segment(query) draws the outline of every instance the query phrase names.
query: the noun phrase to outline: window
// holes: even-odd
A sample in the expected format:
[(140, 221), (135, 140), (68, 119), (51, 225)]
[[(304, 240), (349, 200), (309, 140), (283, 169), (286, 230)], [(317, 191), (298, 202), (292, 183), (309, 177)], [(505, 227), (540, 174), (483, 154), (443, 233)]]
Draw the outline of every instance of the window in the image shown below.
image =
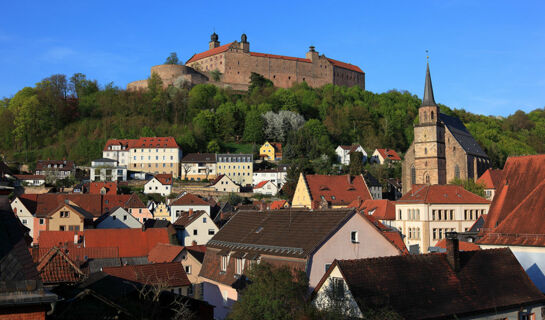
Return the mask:
[(191, 274), (191, 266), (186, 266), (184, 267), (185, 269), (186, 274)]
[(244, 259), (240, 258), (237, 258), (236, 261), (236, 267), (235, 274), (240, 275), (242, 274), (244, 267)]
[(61, 211), (60, 213), (60, 217), (63, 218), (68, 218), (69, 216), (69, 212), (67, 211)]
[(27, 220), (26, 219), (22, 219), (22, 222), (25, 226), (27, 224)]
[(112, 220), (115, 220), (113, 221), (117, 220), (117, 217), (116, 216), (112, 216)]
[(227, 267), (228, 257), (229, 256), (222, 256), (221, 259), (221, 271), (225, 272)]
[(356, 231), (352, 231), (351, 234), (351, 241), (352, 243), (356, 243), (360, 242), (358, 240), (358, 232)]
[(411, 169), (411, 184), (416, 184), (416, 171), (414, 166), (412, 166)]
[(456, 165), (455, 168), (455, 177), (459, 179), (460, 177), (460, 169), (458, 165)]
[(193, 230), (193, 235), (197, 235), (198, 234), (198, 230), (196, 229)]
[(65, 226), (64, 225), (60, 225), (59, 228), (60, 231), (65, 231)]
[(399, 220), (403, 219), (402, 218), (402, 211), (401, 208), (398, 212), (399, 216)]
[(213, 229), (208, 229), (208, 235), (214, 235), (215, 234), (215, 230)]
[(332, 292), (334, 297), (338, 298), (342, 298), (345, 296), (344, 287), (344, 282), (343, 278), (337, 277), (332, 277), (331, 280), (331, 286)]
[(329, 268), (330, 268), (331, 264), (325, 264), (325, 271), (326, 273)]
[(128, 220), (127, 219), (127, 215), (124, 215), (123, 218), (124, 221)]
[(434, 240), (437, 239), (437, 230), (435, 227), (433, 230), (433, 238)]
[(204, 222), (202, 223), (206, 223), (207, 221), (206, 217), (203, 217), (202, 221)]
[(520, 312), (519, 315), (519, 320), (535, 320), (535, 313)]

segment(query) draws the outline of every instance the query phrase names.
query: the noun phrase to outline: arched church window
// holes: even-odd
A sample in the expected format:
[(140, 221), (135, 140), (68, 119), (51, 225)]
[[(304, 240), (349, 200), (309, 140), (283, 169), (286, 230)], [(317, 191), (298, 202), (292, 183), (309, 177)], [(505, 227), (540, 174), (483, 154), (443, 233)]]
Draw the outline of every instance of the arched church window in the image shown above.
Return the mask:
[(455, 178), (459, 178), (458, 179), (460, 178), (460, 170), (458, 165), (456, 165), (455, 168)]
[(417, 184), (416, 183), (416, 171), (414, 165), (411, 168), (411, 185)]

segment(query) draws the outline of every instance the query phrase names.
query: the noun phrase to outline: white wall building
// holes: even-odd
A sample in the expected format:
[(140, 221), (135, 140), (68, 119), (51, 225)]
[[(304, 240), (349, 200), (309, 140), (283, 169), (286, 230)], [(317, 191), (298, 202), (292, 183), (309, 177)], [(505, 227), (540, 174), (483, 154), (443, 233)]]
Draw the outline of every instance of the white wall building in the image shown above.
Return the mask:
[(159, 194), (162, 196), (167, 196), (171, 194), (172, 190), (173, 179), (172, 174), (158, 174), (144, 185), (144, 194)]
[(269, 195), (273, 196), (277, 194), (279, 189), (278, 188), (276, 184), (271, 181), (267, 180), (263, 181), (258, 184), (253, 188), (253, 192), (256, 193), (265, 195)]
[(95, 221), (95, 227), (98, 229), (111, 229), (134, 228), (141, 228), (142, 225), (137, 219), (124, 209), (119, 207), (111, 211), (106, 213), (100, 217)]
[(187, 193), (182, 196), (170, 202), (170, 209), (171, 223), (174, 223), (184, 212), (188, 212), (191, 210), (194, 212), (201, 211), (205, 211), (209, 216), (211, 207), (209, 203), (198, 197), (192, 194)]
[(209, 214), (204, 211), (195, 211), (191, 210), (187, 212), (183, 212), (173, 224), (177, 231), (177, 237), (181, 244), (185, 246), (195, 245), (204, 245), (217, 233), (219, 229), (209, 215)]
[(364, 164), (365, 163), (367, 159), (367, 154), (365, 150), (359, 144), (357, 145), (340, 145), (336, 148), (335, 153), (337, 154), (337, 158), (338, 162), (344, 165), (349, 165), (350, 163), (350, 154), (354, 152), (360, 152), (364, 155), (362, 160)]
[(253, 173), (252, 185), (255, 187), (258, 184), (263, 181), (269, 180), (277, 185), (280, 190), (286, 181), (288, 166), (286, 165), (279, 165), (278, 167), (270, 169), (255, 171)]
[(97, 159), (91, 162), (90, 175), (91, 181), (127, 181), (127, 170), (126, 166), (120, 166), (116, 160), (105, 158)]

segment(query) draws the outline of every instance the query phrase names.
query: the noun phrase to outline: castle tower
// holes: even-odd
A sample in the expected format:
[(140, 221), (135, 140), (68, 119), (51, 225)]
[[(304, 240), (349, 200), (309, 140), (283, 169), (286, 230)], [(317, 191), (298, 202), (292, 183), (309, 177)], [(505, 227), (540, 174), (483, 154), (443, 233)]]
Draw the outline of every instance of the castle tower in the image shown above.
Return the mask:
[(248, 41), (247, 40), (247, 36), (244, 32), (241, 36), (240, 48), (244, 51), (242, 52), (248, 53), (250, 50), (250, 45)]
[(412, 177), (417, 184), (446, 184), (445, 132), (445, 127), (439, 119), (439, 108), (434, 100), (433, 91), (429, 67), (429, 62), (427, 65), (424, 95), (421, 107), (419, 109), (419, 122), (414, 129), (414, 167), (410, 169)]
[(211, 41), (209, 43), (209, 49), (212, 49), (220, 46), (220, 42), (217, 40), (219, 39), (218, 35), (214, 32), (211, 36)]
[(317, 61), (319, 57), (319, 53), (316, 51), (314, 46), (310, 46), (309, 49), (309, 50), (306, 54), (306, 59), (308, 59), (312, 61)]

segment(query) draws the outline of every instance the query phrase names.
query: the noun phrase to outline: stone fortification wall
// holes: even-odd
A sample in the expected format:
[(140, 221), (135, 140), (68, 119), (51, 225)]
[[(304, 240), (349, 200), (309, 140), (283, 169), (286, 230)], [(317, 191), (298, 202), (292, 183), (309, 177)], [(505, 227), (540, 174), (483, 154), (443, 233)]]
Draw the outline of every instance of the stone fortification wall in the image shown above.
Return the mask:
[(134, 81), (127, 84), (127, 90), (134, 91), (143, 90), (147, 89), (147, 80), (137, 80), (139, 81)]
[[(205, 75), (197, 71), (190, 67), (181, 65), (172, 65), (164, 64), (162, 65), (158, 65), (151, 67), (150, 77), (154, 72), (160, 77), (163, 83), (163, 87), (166, 88), (171, 85), (180, 77), (182, 77), (186, 80), (193, 85), (198, 84), (209, 82), (208, 81), (209, 78)], [(127, 90), (134, 90), (132, 91), (148, 89), (147, 80), (140, 80), (132, 82), (127, 85)]]

